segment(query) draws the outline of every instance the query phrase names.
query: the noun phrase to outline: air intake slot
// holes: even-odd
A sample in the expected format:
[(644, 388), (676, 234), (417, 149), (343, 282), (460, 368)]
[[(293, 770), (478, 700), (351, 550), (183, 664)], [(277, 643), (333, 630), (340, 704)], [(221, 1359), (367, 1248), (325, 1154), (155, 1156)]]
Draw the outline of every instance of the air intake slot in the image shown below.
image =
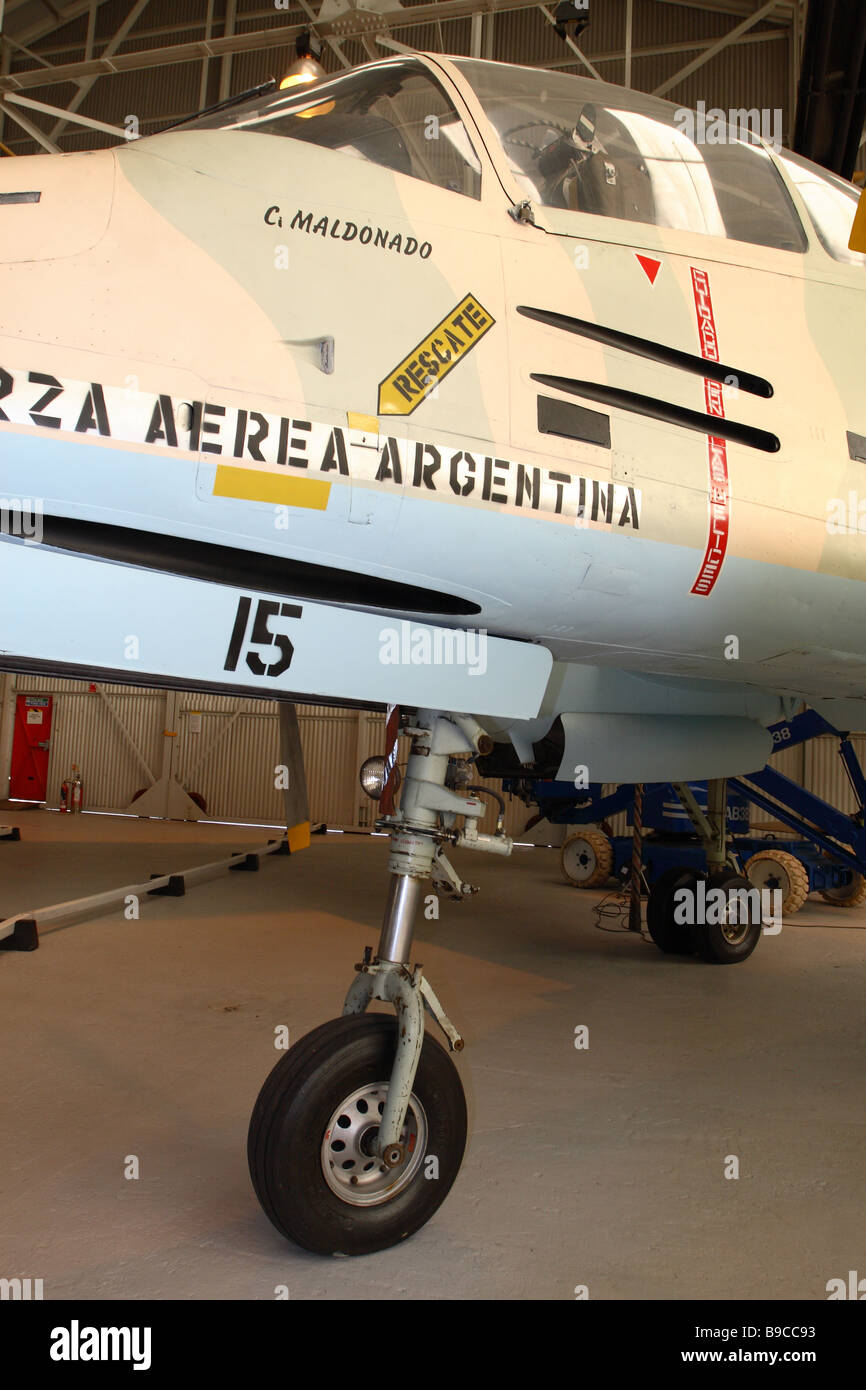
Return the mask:
[(459, 597), (360, 573), (168, 535), (59, 517), (44, 517), (43, 545), (175, 575), (315, 601), (429, 614), (474, 615), (481, 611), (477, 604)]

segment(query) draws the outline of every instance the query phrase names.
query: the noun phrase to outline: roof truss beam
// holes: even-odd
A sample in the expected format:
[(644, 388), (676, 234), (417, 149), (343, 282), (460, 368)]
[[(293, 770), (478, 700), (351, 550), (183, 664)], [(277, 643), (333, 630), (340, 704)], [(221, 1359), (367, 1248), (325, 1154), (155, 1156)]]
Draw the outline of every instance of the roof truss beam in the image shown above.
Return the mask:
[[(88, 78), (244, 53), (284, 47), (310, 26), (306, 20), (303, 24), (288, 24), (269, 29), (229, 35), (214, 39), (202, 39), (150, 50), (141, 50), (72, 63), (60, 64), (37, 72), (25, 71), (0, 78), (0, 89), (9, 91), (69, 81), (78, 82)], [(415, 6), (392, 17), (393, 27), (403, 30), (445, 19), (451, 20), (469, 17), (479, 11), (491, 14), (529, 8), (525, 0), (449, 0), (444, 4), (437, 2)], [(355, 10), (335, 20), (316, 26), (319, 36), (327, 42), (333, 38), (338, 41), (372, 35), (382, 30), (382, 18), (364, 10)]]
[(675, 73), (654, 89), (653, 95), (662, 96), (678, 85), (687, 77), (706, 63), (762, 19), (767, 18), (770, 12), (776, 8), (778, 0), (767, 0), (764, 4), (759, 6), (739, 24), (715, 41), (696, 58)]

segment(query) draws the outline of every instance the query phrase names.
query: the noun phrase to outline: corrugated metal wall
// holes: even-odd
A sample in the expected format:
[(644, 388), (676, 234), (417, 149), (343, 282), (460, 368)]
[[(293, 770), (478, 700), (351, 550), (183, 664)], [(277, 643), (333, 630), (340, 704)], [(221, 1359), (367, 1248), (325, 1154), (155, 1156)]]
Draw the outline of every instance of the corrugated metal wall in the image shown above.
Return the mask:
[[(275, 785), (275, 771), (280, 761), (277, 707), (276, 703), (188, 693), (167, 696), (165, 692), (115, 685), (94, 688), (87, 682), (9, 675), (9, 694), (50, 693), (54, 701), (47, 806), (57, 807), (61, 782), (75, 762), (81, 770), (88, 809), (123, 811), (136, 793), (151, 782), (117, 724), (122, 725), (156, 778), (163, 768), (165, 738), (177, 735), (169, 751), (171, 772), (181, 785), (205, 798), (208, 818), (281, 824), (282, 798)], [(371, 828), (377, 807), (360, 789), (357, 773), (363, 760), (384, 750), (384, 716), (373, 712), (298, 705), (298, 715), (313, 820), (337, 827)], [(509, 833), (521, 830), (530, 813), (518, 800), (509, 798)], [(405, 766), (409, 742), (401, 740), (400, 762)], [(484, 828), (493, 828), (495, 809), (485, 819)]]
[(147, 776), (118, 727), (119, 720), (150, 767), (160, 766), (163, 719), (163, 696), (157, 692), (106, 685), (101, 689), (117, 716), (117, 722), (109, 713), (102, 697), (83, 682), (22, 676), (9, 678), (13, 695), (36, 692), (53, 696), (53, 713), (48, 775), (48, 806), (57, 806), (59, 798), (60, 785), (74, 762), (78, 764), (86, 781), (87, 804), (94, 808), (123, 809), (137, 789), (147, 785)]
[[(205, 797), (208, 818), (281, 824), (282, 797), (275, 787), (275, 770), (280, 761), (277, 704), (217, 695), (175, 694), (117, 685), (91, 687), (87, 682), (12, 675), (0, 678), (0, 695), (5, 685), (7, 702), (19, 693), (51, 694), (54, 702), (47, 805), (58, 805), (60, 784), (75, 761), (82, 771), (86, 802), (90, 809), (125, 810), (135, 793), (150, 781), (128, 741), (133, 742), (156, 778), (161, 774), (165, 758), (179, 784)], [(363, 760), (384, 750), (384, 715), (371, 712), (299, 704), (298, 714), (313, 820), (338, 828), (371, 828), (378, 808), (360, 790), (357, 773)], [(794, 748), (780, 750), (771, 760), (779, 771), (849, 814), (856, 803), (833, 737), (823, 737)], [(519, 839), (533, 811), (516, 797), (506, 796), (506, 831)], [(866, 765), (866, 733), (851, 738), (859, 759)], [(757, 828), (771, 823), (772, 817), (753, 806), (752, 825)], [(626, 834), (625, 812), (610, 821), (615, 834)], [(492, 803), (481, 828), (492, 831), (498, 808)], [(10, 748), (0, 749), (0, 772), (7, 778)], [(402, 739), (398, 761), (405, 767), (409, 744)], [(477, 782), (501, 793), (499, 782), (478, 777)], [(166, 752), (166, 733), (176, 736)]]
[[(123, 810), (151, 780), (117, 725), (121, 723), (156, 779), (166, 767), (181, 785), (205, 798), (209, 818), (281, 823), (283, 799), (274, 782), (280, 758), (277, 704), (195, 693), (168, 694), (129, 686), (104, 685), (96, 688), (85, 682), (10, 675), (11, 694), (40, 692), (54, 697), (51, 753), (48, 772), (48, 806), (58, 805), (60, 784), (74, 762), (81, 768), (87, 806), (92, 809)], [(333, 825), (361, 825), (358, 802), (366, 799), (357, 787), (358, 761), (384, 744), (382, 717), (369, 713), (300, 705), (298, 713), (314, 819)], [(166, 750), (166, 737), (174, 741)]]
[[(840, 762), (835, 741), (829, 737), (816, 739), (812, 743), (804, 745), (805, 763), (804, 783), (819, 796), (830, 801), (846, 814), (851, 814), (856, 806), (856, 798)], [(858, 759), (863, 766), (866, 761), (866, 734), (852, 735), (851, 742)]]
[[(253, 701), (231, 700), (225, 697), (181, 694), (177, 698), (177, 709), (173, 724), (177, 737), (172, 771), (180, 784), (205, 798), (208, 816), (217, 819), (280, 822), (282, 814), (282, 797), (275, 787), (274, 769), (279, 762), (276, 706)], [(194, 714), (201, 716), (198, 722), (190, 718)]]

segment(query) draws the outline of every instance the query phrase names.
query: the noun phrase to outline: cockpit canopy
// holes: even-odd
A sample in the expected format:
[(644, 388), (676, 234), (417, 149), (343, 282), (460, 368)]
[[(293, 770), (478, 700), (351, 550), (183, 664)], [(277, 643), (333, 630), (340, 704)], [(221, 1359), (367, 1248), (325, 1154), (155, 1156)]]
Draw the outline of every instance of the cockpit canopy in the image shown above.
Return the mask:
[[(820, 244), (837, 261), (864, 266), (866, 257), (850, 251), (847, 245), (857, 203), (857, 189), (813, 164), (777, 147), (776, 132), (762, 129), (760, 111), (695, 112), (635, 91), (561, 73), (463, 58), (450, 59), (469, 85), (500, 142), (497, 157), (527, 199), (547, 209), (552, 229), (570, 235), (579, 234), (574, 213), (735, 240), (794, 253), (806, 251), (809, 241), (786, 179), (797, 188)], [(400, 58), (356, 69), (307, 89), (277, 92), (196, 118), (188, 126), (235, 129), (305, 141), (475, 199), (481, 197), (481, 135), (462, 120), (444, 84), (417, 58)]]
[(358, 69), (310, 90), (297, 88), (201, 118), (192, 123), (200, 127), (238, 129), (301, 140), (370, 162), (472, 198), (480, 197), (481, 165), (466, 128), (442, 86), (424, 65), (410, 58)]
[(511, 172), (531, 200), (551, 208), (590, 213), (800, 252), (808, 246), (804, 229), (782, 177), (766, 145), (772, 145), (787, 174), (800, 192), (823, 247), (838, 260), (866, 266), (866, 258), (847, 249), (859, 193), (852, 185), (779, 147), (776, 129), (767, 129), (769, 112), (751, 110), (696, 112), (639, 92), (564, 74), (458, 58), (453, 62), (469, 82), (497, 133)]

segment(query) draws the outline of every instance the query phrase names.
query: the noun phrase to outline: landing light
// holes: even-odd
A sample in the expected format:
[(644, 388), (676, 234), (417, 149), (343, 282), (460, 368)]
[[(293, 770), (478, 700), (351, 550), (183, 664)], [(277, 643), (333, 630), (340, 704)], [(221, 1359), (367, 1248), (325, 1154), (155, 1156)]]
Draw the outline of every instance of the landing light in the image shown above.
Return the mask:
[(379, 800), (384, 789), (386, 760), (383, 756), (376, 755), (369, 758), (362, 764), (359, 775), (360, 784), (363, 790), (371, 799)]
[[(366, 794), (373, 800), (379, 800), (384, 789), (386, 777), (386, 761), (383, 756), (375, 755), (367, 759), (361, 766), (359, 776), (360, 785)], [(394, 768), (394, 791), (399, 790), (402, 778), (399, 766)]]

